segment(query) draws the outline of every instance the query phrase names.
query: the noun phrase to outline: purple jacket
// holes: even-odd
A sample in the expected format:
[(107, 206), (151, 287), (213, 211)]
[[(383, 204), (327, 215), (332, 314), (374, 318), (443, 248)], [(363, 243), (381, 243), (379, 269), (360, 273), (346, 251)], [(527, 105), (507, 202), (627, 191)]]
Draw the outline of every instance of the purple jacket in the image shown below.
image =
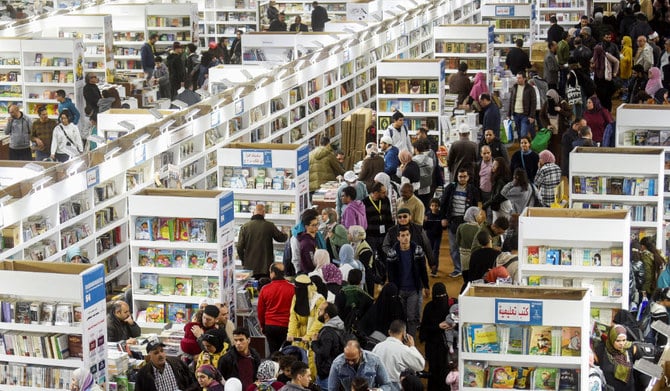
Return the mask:
[(348, 229), (351, 225), (359, 225), (366, 229), (368, 225), (366, 215), (366, 210), (365, 206), (362, 201), (356, 200), (352, 200), (347, 206), (342, 213), (341, 224)]

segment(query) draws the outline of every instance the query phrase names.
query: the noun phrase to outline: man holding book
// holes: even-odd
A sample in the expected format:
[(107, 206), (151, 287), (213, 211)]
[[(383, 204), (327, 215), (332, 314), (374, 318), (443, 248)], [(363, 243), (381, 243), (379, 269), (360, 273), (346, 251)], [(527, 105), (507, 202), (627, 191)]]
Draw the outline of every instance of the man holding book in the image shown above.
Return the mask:
[(129, 344), (137, 344), (136, 337), (139, 337), (141, 333), (141, 328), (132, 318), (128, 305), (125, 301), (118, 300), (113, 303), (110, 311), (107, 317), (107, 333), (109, 342), (117, 342), (124, 341)]

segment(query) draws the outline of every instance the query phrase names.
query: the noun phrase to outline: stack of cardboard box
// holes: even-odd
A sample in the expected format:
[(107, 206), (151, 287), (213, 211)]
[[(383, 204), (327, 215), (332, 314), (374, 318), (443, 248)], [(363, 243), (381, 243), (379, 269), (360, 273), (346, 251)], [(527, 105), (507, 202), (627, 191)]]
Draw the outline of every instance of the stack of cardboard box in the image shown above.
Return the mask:
[(367, 132), (373, 120), (373, 111), (369, 108), (359, 108), (348, 117), (343, 120), (341, 126), (341, 144), (340, 149), (345, 153), (345, 161), (344, 165), (346, 170), (352, 170), (354, 164), (365, 157), (365, 147), (368, 137)]

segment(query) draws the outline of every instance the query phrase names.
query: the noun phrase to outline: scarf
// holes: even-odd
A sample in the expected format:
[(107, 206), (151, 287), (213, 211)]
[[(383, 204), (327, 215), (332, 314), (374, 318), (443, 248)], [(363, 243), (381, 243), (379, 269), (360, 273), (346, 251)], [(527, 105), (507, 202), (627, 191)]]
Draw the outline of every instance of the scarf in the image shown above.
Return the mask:
[(525, 156), (531, 155), (532, 149), (527, 150), (529, 151), (518, 150), (520, 151), (520, 155), (523, 168), (526, 170), (525, 160)]
[(627, 351), (631, 348), (632, 344), (629, 340), (626, 342), (621, 350), (617, 350), (614, 346), (614, 341), (616, 341), (617, 337), (621, 335), (626, 335), (626, 329), (620, 325), (615, 325), (610, 329), (606, 344), (607, 357), (614, 366), (614, 376), (616, 379), (626, 383), (628, 382), (632, 373), (632, 362), (630, 362)]
[(297, 314), (301, 316), (309, 316), (310, 312), (309, 296), (309, 292), (308, 288), (310, 284), (304, 284), (296, 282), (295, 285), (295, 304), (294, 309)]

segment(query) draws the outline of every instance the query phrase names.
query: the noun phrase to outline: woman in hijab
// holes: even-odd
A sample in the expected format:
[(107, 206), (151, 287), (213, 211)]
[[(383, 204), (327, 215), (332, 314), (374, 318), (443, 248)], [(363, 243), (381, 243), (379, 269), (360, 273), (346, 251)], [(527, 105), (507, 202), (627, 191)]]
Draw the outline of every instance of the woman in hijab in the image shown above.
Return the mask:
[(71, 383), (70, 387), (70, 391), (102, 391), (101, 387), (95, 383), (92, 375), (87, 369), (78, 368), (73, 371)]
[(669, 90), (665, 88), (662, 88), (658, 90), (654, 96), (654, 103), (657, 104), (666, 105), (670, 104), (668, 100), (668, 98)]
[[(500, 157), (496, 157), (494, 160), (492, 170), (492, 188), (490, 200), (485, 202), (482, 207), (485, 211), (490, 207), (492, 211), (492, 221), (494, 221), (501, 216), (510, 217), (504, 211), (509, 209), (509, 201), (505, 199), (506, 198), (500, 194), (505, 185), (510, 181), (511, 177), (509, 166), (506, 160)], [(505, 202), (506, 206), (501, 207)]]
[(659, 89), (663, 88), (661, 77), (661, 72), (659, 68), (655, 67), (651, 67), (648, 72), (648, 79), (647, 83), (645, 87), (645, 91), (649, 96), (654, 97), (656, 93)]
[[(322, 268), (323, 280), (327, 288), (327, 301), (334, 302), (335, 296), (340, 292), (342, 285), (342, 274), (339, 268), (334, 264), (330, 263)], [(345, 246), (349, 246), (347, 243)]]
[(611, 327), (605, 345), (597, 347), (596, 352), (597, 363), (603, 372), (608, 385), (613, 387), (615, 391), (631, 391), (636, 390), (633, 371), (633, 364), (636, 358), (636, 350), (630, 341), (627, 340), (627, 332), (624, 326), (620, 325), (615, 325)]
[(389, 175), (383, 172), (381, 172), (374, 176), (374, 181), (377, 182), (382, 183), (385, 187), (387, 191), (387, 198), (389, 199), (391, 207), (391, 214), (395, 222), (395, 215), (396, 217), (398, 199), (399, 195), (397, 185), (391, 181)]
[(601, 105), (600, 100), (594, 95), (587, 99), (586, 105), (586, 109), (583, 114), (583, 117), (586, 121), (592, 132), (592, 138), (593, 142), (598, 143), (602, 142), (603, 137), (606, 126), (614, 121), (609, 111)]
[(321, 249), (317, 249), (314, 253), (314, 265), (315, 269), (307, 275), (310, 277), (315, 276), (319, 276), (323, 280), (322, 268), (326, 265), (330, 263), (330, 256), (327, 250)]
[(318, 275), (312, 275), (310, 278), (311, 282), (313, 283), (316, 288), (317, 293), (324, 297), (328, 302), (328, 291), (327, 287), (322, 278)]
[(419, 332), (419, 338), (425, 345), (425, 355), (430, 375), (428, 382), (428, 390), (445, 391), (449, 389), (445, 382), (445, 379), (448, 373), (449, 353), (444, 332), (448, 327), (446, 320), (451, 304), (447, 293), (446, 286), (442, 283), (435, 283), (432, 288), (432, 301), (427, 303), (424, 309)]
[(380, 154), (376, 143), (371, 142), (366, 145), (366, 156), (361, 165), (361, 170), (358, 176), (358, 180), (364, 182), (366, 185), (368, 192), (371, 190), (375, 176), (379, 173), (383, 173), (384, 167), (384, 160), (382, 155)]
[(277, 391), (281, 389), (284, 385), (284, 383), (277, 381), (277, 375), (279, 371), (279, 365), (277, 362), (270, 360), (265, 360), (260, 363), (258, 368), (257, 375), (257, 381), (249, 386), (246, 391), (258, 391), (262, 386), (264, 390), (271, 388)]
[(200, 386), (202, 391), (224, 391), (224, 387), (223, 383), (225, 383), (220, 373), (215, 366), (209, 364), (205, 364), (198, 367), (196, 371), (196, 378)]
[(547, 91), (547, 99), (540, 112), (540, 126), (551, 130), (552, 134), (548, 149), (556, 156), (560, 156), (561, 148), (561, 139), (563, 134), (568, 128), (572, 118), (572, 111), (569, 104), (566, 100), (561, 98), (556, 90), (551, 89)]
[(215, 367), (218, 367), (219, 360), (225, 353), (228, 347), (221, 337), (221, 335), (218, 329), (210, 329), (203, 334), (201, 338), (201, 344), (203, 347), (203, 351), (197, 356), (195, 369), (203, 365), (210, 364)]
[[(325, 300), (324, 296), (318, 292), (316, 287), (307, 275), (302, 274), (296, 277), (295, 282), (295, 295), (292, 300), (289, 322), (288, 331), (286, 340), (293, 343), (293, 345), (299, 346), (309, 352), (309, 365), (312, 373), (316, 373), (313, 350), (309, 349), (308, 344), (319, 332), (323, 325), (318, 319), (318, 308)], [(295, 338), (300, 338), (301, 342), (294, 342)]]
[[(339, 270), (341, 274), (341, 279), (347, 282), (349, 273), (349, 272), (354, 269), (362, 270), (364, 277), (360, 287), (364, 289), (365, 273), (365, 268), (362, 262), (354, 258), (354, 249), (352, 245), (347, 244), (343, 246), (340, 250), (340, 266)], [(352, 227), (361, 227), (359, 226), (350, 226), (350, 232)], [(369, 250), (370, 254), (371, 256), (371, 250)]]
[(485, 221), (485, 216), (478, 207), (472, 206), (467, 209), (464, 215), (464, 223), (458, 226), (456, 233), (456, 243), (458, 243), (461, 262), (461, 266), (464, 278), (467, 282), (467, 273), (469, 267), (472, 243), (476, 234), (480, 228), (480, 224)]
[(619, 76), (621, 79), (625, 92), (621, 99), (623, 102), (627, 102), (628, 96), (628, 91), (627, 89), (629, 81), (632, 75), (633, 57), (632, 44), (632, 40), (630, 36), (623, 36), (621, 43), (621, 56), (619, 72), (620, 72)]
[(369, 337), (373, 332), (377, 331), (384, 335), (387, 335), (391, 322), (397, 319), (407, 322), (407, 317), (404, 311), (404, 306), (397, 287), (394, 283), (389, 282), (385, 284), (376, 300), (363, 317), (361, 321), (361, 330)]
[(561, 177), (561, 168), (556, 163), (555, 155), (550, 150), (544, 150), (539, 154), (540, 160), (539, 165), (539, 169), (534, 182), (539, 192), (539, 194), (545, 206), (549, 206), (555, 202), (555, 192), (557, 187), (560, 183)]
[(601, 101), (603, 106), (610, 110), (612, 109), (612, 103), (611, 98), (616, 89), (614, 82), (614, 76), (618, 74), (619, 66), (619, 59), (604, 50), (603, 45), (596, 45), (593, 50), (593, 55), (592, 60), (594, 75), (594, 81), (596, 88), (596, 94)]
[(412, 155), (408, 150), (404, 150), (399, 152), (399, 158), (401, 163), (400, 167), (401, 175), (401, 184), (405, 183), (409, 183), (413, 186), (413, 190), (416, 192), (420, 187), (420, 168), (418, 163), (412, 159)]
[(478, 72), (475, 76), (472, 88), (471, 88), (469, 96), (472, 102), (479, 102), (479, 98), (482, 93), (489, 93), (488, 87), (487, 85), (486, 74), (482, 72)]
[(348, 242), (346, 227), (339, 223), (338, 215), (334, 208), (324, 208), (321, 213), (321, 224), (319, 231), (326, 240), (326, 248), (328, 251), (331, 260), (333, 260), (337, 258), (340, 247), (344, 244)]
[[(370, 278), (370, 273), (365, 273), (372, 268), (373, 254), (370, 244), (366, 240), (366, 231), (362, 226), (354, 225), (349, 228), (349, 238), (353, 252), (353, 260), (358, 261), (363, 268), (363, 275), (362, 286), (368, 293), (372, 292), (374, 295), (374, 281)], [(343, 255), (341, 248), (340, 257), (340, 271), (342, 272), (343, 280), (348, 280), (348, 275), (349, 271), (345, 271), (344, 265), (342, 259), (347, 256), (347, 249)]]

